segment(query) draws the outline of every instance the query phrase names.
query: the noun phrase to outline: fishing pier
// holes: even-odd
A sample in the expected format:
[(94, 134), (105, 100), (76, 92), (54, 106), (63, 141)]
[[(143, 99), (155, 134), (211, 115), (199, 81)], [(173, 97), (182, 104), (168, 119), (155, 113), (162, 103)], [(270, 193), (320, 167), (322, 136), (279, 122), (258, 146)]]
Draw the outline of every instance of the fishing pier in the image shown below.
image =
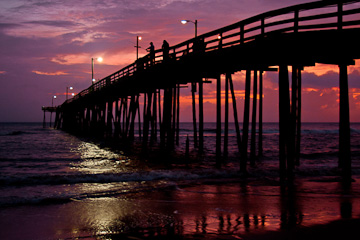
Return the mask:
[[(229, 107), (233, 108), (238, 148), (240, 153), (240, 171), (246, 174), (248, 165), (254, 165), (254, 155), (262, 155), (263, 73), (267, 71), (278, 71), (279, 123), (279, 157), (280, 177), (282, 181), (292, 180), (295, 166), (299, 164), (301, 122), (301, 74), (304, 67), (321, 63), (337, 65), (339, 69), (340, 100), (339, 105), (339, 167), (345, 180), (351, 180), (350, 134), (348, 80), (347, 66), (355, 64), (355, 60), (360, 58), (359, 38), (360, 32), (360, 1), (319, 1), (292, 6), (263, 13), (219, 29), (201, 35), (170, 47), (166, 50), (155, 50), (154, 56), (148, 55), (97, 82), (56, 108), (55, 127), (74, 133), (102, 138), (109, 137), (126, 140), (130, 142), (134, 140), (135, 124), (138, 129), (143, 149), (146, 149), (151, 141), (159, 138), (161, 149), (172, 150), (179, 140), (179, 120), (180, 88), (190, 85), (192, 96), (193, 124), (193, 146), (201, 153), (204, 148), (204, 114), (203, 85), (213, 81), (216, 81), (216, 166), (220, 167), (227, 155), (229, 114)], [(232, 77), (234, 72), (246, 71), (245, 98), (243, 102), (237, 102)], [(240, 128), (236, 104), (244, 104), (244, 117)], [(221, 92), (225, 92), (225, 104), (221, 103)], [(253, 108), (250, 122), (250, 100)], [(142, 110), (140, 106), (140, 97), (144, 101)], [(260, 96), (250, 98), (251, 87), (254, 96)], [(249, 132), (249, 128), (255, 130), (258, 122), (258, 130)], [(223, 105), (225, 114), (221, 115)], [(228, 103), (231, 97), (232, 106)]]

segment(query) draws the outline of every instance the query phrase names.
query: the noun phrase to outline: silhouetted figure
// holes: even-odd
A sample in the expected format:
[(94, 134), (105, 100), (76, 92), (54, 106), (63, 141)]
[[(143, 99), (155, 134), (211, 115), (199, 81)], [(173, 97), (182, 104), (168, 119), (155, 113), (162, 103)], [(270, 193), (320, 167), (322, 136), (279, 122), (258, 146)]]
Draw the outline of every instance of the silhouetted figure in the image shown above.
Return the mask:
[(164, 39), (162, 47), (163, 53), (163, 61), (165, 62), (169, 60), (169, 43), (165, 40)]
[(155, 61), (155, 49), (153, 43), (154, 42), (150, 42), (150, 46), (146, 49), (150, 54), (150, 65), (153, 65)]

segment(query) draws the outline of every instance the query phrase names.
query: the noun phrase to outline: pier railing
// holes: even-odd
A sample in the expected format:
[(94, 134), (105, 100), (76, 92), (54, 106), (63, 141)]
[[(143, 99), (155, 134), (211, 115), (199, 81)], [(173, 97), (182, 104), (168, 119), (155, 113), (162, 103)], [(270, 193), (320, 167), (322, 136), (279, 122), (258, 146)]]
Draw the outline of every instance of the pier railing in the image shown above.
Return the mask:
[[(195, 46), (198, 40), (204, 41), (204, 52), (215, 51), (236, 46), (276, 34), (326, 30), (338, 30), (354, 28), (360, 28), (360, 0), (330, 0), (326, 1), (319, 1), (291, 6), (276, 10), (271, 11), (254, 16), (222, 28), (200, 35), (196, 38), (193, 38), (176, 45), (170, 47), (170, 57), (174, 60), (180, 60), (182, 56), (190, 54), (194, 52)], [(151, 63), (149, 54), (135, 62), (108, 76), (93, 84), (88, 88), (84, 90), (65, 102), (69, 103), (87, 95), (100, 90), (133, 75), (139, 70), (143, 70), (151, 68), (152, 66), (163, 62), (163, 51), (160, 49), (155, 51), (155, 59)]]

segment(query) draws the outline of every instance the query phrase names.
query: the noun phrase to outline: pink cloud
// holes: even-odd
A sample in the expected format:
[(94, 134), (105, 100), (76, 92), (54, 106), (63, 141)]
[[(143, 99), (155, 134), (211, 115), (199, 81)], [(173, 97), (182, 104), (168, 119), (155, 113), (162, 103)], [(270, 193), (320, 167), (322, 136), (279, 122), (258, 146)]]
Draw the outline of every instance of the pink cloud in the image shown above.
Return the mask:
[(50, 72), (44, 72), (35, 70), (31, 72), (38, 74), (39, 75), (53, 76), (66, 75), (70, 74), (62, 71)]

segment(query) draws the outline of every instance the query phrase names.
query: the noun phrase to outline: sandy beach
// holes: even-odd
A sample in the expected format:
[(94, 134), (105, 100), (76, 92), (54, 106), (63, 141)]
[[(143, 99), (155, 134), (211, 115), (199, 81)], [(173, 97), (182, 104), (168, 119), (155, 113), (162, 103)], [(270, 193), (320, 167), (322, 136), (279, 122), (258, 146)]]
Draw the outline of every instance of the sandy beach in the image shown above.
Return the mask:
[(70, 202), (44, 205), (34, 205), (0, 209), (1, 239), (182, 239), (326, 239), (351, 239), (352, 234), (356, 232), (359, 226), (360, 206), (358, 189), (351, 188), (343, 191), (339, 187), (339, 181), (328, 182), (312, 180), (298, 182), (293, 190), (282, 191), (276, 182), (255, 180), (246, 182), (233, 179), (214, 182), (203, 182), (189, 185), (185, 184), (157, 190), (119, 195), (111, 197), (96, 197), (83, 199), (74, 199)]

